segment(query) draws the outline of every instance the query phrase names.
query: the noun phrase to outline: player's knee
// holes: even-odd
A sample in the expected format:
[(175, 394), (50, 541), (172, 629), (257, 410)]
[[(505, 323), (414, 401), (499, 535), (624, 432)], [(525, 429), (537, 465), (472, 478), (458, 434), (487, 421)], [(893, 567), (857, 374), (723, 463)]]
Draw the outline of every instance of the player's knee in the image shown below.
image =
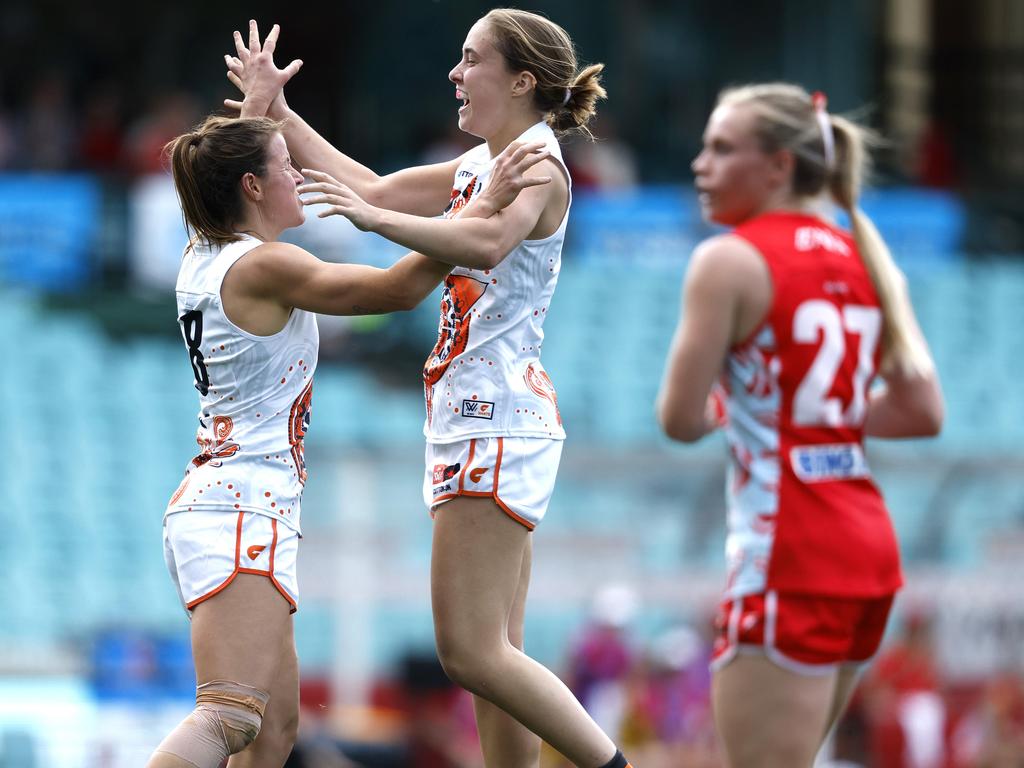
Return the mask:
[(437, 639), (438, 658), (447, 676), (454, 682), (465, 689), (475, 693), (488, 686), (488, 678), (500, 666), (499, 662), (501, 647), (490, 648), (464, 637), (443, 637), (439, 635)]
[(435, 627), (435, 639), (438, 658), (447, 676), (455, 682), (461, 684), (461, 679), (468, 672), (468, 668), (471, 664), (473, 655), (468, 643), (456, 632), (439, 625)]
[(289, 717), (279, 722), (264, 722), (262, 730), (263, 737), (269, 744), (268, 748), (275, 753), (286, 757), (291, 751), (297, 739), (299, 719), (297, 708)]
[(254, 741), (259, 733), (269, 695), (253, 687), (221, 680), (215, 680), (197, 687), (196, 708), (157, 748), (157, 753), (171, 754), (195, 766), (218, 766), (230, 755), (241, 751)]
[(197, 702), (196, 711), (204, 711), (218, 719), (229, 754), (234, 754), (243, 750), (256, 739), (260, 731), (264, 712), (269, 698), (268, 694), (253, 687), (224, 680), (214, 680), (197, 687)]

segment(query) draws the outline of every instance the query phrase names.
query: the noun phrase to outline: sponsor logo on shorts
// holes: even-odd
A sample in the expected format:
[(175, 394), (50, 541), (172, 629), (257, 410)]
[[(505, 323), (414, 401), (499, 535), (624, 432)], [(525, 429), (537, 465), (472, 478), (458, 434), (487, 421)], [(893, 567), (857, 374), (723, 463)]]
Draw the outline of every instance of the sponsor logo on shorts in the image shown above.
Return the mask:
[(461, 415), (468, 418), (474, 418), (491, 420), (493, 418), (494, 404), (493, 402), (474, 400), (463, 400)]
[(256, 560), (262, 552), (266, 549), (265, 545), (252, 545), (247, 548), (246, 553), (248, 557), (252, 560)]
[(860, 444), (849, 443), (793, 447), (790, 452), (791, 465), (797, 477), (805, 483), (863, 478), (869, 476), (869, 469)]
[(446, 483), (444, 484), (433, 488), (433, 496), (437, 496), (443, 493), (447, 492), (451, 492), (452, 488), (451, 483)]
[(490, 467), (482, 467), (471, 470), (469, 474), (470, 480), (474, 483), (480, 483), (485, 473), (489, 471)]
[(457, 463), (453, 465), (436, 464), (433, 468), (433, 484), (443, 483), (451, 479), (457, 475), (461, 468), (461, 464)]

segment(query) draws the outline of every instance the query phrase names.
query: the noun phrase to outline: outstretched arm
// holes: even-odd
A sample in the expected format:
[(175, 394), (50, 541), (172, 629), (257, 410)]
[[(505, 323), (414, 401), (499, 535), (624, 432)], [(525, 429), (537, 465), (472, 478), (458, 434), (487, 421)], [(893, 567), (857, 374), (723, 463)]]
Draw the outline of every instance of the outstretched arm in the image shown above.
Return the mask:
[(286, 104), (282, 89), (302, 67), (302, 61), (297, 59), (281, 70), (272, 60), (281, 28), (275, 24), (261, 45), (256, 21), (250, 20), (247, 45), (239, 31), (234, 33), (236, 56), (225, 56), (229, 79), (245, 95), (242, 101), (225, 99), (225, 106), (239, 110), (242, 117), (267, 115), (284, 123), (283, 132), (291, 154), (303, 167), (322, 169), (357, 192), (359, 196), (377, 206), (416, 215), (431, 216), (439, 214), (449, 200), (453, 178), (461, 158), (456, 158), (449, 162), (415, 167), (382, 176), (336, 149)]
[[(411, 252), (387, 269), (358, 265), (323, 262), (297, 246), (276, 242), (259, 246), (231, 270), (225, 284), (245, 301), (264, 303), (286, 308), (295, 307), (326, 314), (345, 315), (379, 314), (411, 309), (422, 301), (450, 271), (450, 265)], [(513, 202), (525, 187), (547, 182), (543, 177), (539, 179), (525, 176), (524, 171), (536, 162), (528, 151), (516, 155), (516, 162), (497, 164), (489, 188), (460, 212), (459, 219), (478, 219), (494, 216)]]
[[(552, 183), (551, 166), (542, 165), (548, 156), (542, 142), (528, 144), (511, 144), (496, 161), (492, 183), (469, 208), (479, 205), (487, 206), (486, 218), (462, 216), (452, 219), (435, 219), (409, 215), (372, 206), (350, 188), (327, 175), (304, 169), (303, 174), (314, 180), (299, 187), (299, 193), (318, 193), (303, 200), (303, 204), (328, 204), (329, 208), (320, 212), (318, 216), (343, 215), (361, 230), (375, 232), (392, 241), (449, 264), (477, 269), (491, 269), (533, 231), (556, 189)], [(491, 204), (487, 201), (502, 196), (502, 178), (514, 179), (511, 195), (505, 196), (506, 202)]]

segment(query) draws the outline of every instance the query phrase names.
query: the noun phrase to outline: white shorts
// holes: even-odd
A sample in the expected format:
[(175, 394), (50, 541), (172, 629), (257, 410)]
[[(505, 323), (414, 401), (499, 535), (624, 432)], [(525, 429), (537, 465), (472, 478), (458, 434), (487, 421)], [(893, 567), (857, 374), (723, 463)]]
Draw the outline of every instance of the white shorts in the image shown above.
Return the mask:
[(272, 517), (258, 513), (226, 511), (190, 511), (165, 515), (163, 529), (165, 560), (184, 607), (190, 611), (228, 586), (239, 573), (266, 575), (290, 604), (293, 614), (297, 609), (298, 596), (296, 565), (299, 536), (297, 532)]
[(541, 438), (484, 437), (445, 444), (426, 443), (426, 468), (423, 488), (424, 502), (434, 515), (438, 506), (457, 496), (492, 498), (503, 511), (531, 531), (544, 517), (553, 490), (561, 455), (563, 441)]

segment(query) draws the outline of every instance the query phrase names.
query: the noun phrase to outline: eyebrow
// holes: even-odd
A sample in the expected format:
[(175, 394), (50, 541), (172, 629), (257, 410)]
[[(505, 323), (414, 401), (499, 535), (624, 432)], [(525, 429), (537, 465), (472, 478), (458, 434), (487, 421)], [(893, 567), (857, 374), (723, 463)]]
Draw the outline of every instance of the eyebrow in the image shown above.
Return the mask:
[(476, 50), (468, 46), (463, 48), (463, 51), (464, 55), (479, 55)]

